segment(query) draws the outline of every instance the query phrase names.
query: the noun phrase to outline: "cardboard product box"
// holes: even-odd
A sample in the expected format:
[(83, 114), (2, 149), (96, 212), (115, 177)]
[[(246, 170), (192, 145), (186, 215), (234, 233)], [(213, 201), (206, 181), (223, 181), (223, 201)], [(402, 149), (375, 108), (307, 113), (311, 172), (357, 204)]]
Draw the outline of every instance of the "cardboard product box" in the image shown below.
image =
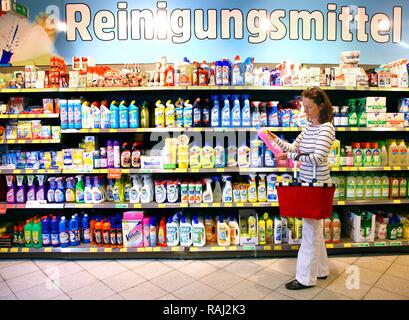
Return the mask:
[(163, 157), (161, 156), (141, 156), (141, 169), (163, 169)]
[(403, 113), (386, 113), (386, 126), (388, 127), (392, 127), (403, 128), (405, 125), (405, 114)]
[(351, 211), (347, 211), (345, 214), (345, 219), (343, 219), (347, 222), (343, 224), (343, 228), (346, 234), (348, 234), (351, 239), (355, 242), (372, 242), (375, 240), (376, 226), (376, 215), (368, 212), (369, 217), (370, 215), (369, 221), (363, 221), (362, 216), (358, 215)]
[(143, 223), (144, 211), (131, 211), (129, 212), (124, 212), (123, 220), (122, 221), (123, 243), (124, 247), (143, 247)]
[(386, 127), (386, 113), (382, 112), (378, 112), (374, 113), (367, 113), (367, 127)]
[(367, 97), (366, 100), (366, 113), (379, 112), (387, 112), (386, 103), (386, 97)]
[(239, 210), (239, 223), (241, 226), (240, 222), (243, 218), (247, 221), (250, 216), (254, 216), (256, 219), (256, 237), (250, 237), (246, 234), (240, 233), (240, 245), (257, 245), (259, 244), (258, 239), (258, 216), (256, 211), (254, 210), (250, 210), (247, 209), (243, 210)]

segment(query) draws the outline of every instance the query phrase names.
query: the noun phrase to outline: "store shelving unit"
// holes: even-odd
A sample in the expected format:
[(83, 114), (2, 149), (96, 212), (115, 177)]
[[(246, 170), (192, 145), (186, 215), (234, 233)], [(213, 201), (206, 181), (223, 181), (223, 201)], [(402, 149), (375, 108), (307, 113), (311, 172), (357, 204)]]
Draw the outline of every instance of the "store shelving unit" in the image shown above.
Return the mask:
[[(254, 257), (295, 255), (300, 245), (295, 244), (267, 244), (258, 246), (239, 246), (221, 247), (214, 245), (199, 247), (111, 248), (82, 245), (78, 247), (60, 248), (0, 248), (0, 258), (116, 258), (187, 257), (191, 258), (214, 257), (234, 257), (239, 256)], [(121, 94), (128, 96), (151, 94), (158, 92), (166, 94), (222, 94), (226, 92), (259, 94), (285, 94), (298, 93), (307, 88), (302, 86), (278, 87), (210, 86), (206, 87), (194, 86), (176, 87), (64, 88), (30, 89), (0, 89), (0, 96), (19, 95), (33, 95), (49, 94), (55, 97), (61, 95), (68, 97), (71, 93), (97, 95)], [(185, 208), (202, 209), (226, 208), (230, 209), (279, 207), (277, 202), (250, 203), (162, 203), (138, 204), (105, 202), (100, 204), (44, 204), (33, 208), (33, 205), (0, 203), (0, 214), (12, 214), (13, 210), (23, 210), (22, 214), (26, 213), (35, 214), (39, 210), (48, 209), (52, 210), (101, 209), (113, 210), (128, 209), (154, 209), (161, 210)], [(185, 133), (239, 133), (256, 132), (256, 128), (148, 128), (126, 129), (71, 129), (61, 130), (62, 138), (88, 134), (97, 135), (115, 134)], [(340, 244), (327, 243), (329, 254), (363, 252), (409, 252), (409, 241), (399, 239), (395, 241), (386, 240), (367, 243), (353, 243), (348, 239), (343, 239)], [(136, 174), (188, 174), (193, 173), (204, 174), (222, 173), (243, 174), (259, 172), (284, 173), (291, 173), (292, 168), (228, 168), (198, 169), (175, 169), (171, 170), (151, 169), (120, 169), (121, 173)], [(330, 94), (346, 95), (352, 93), (378, 95), (409, 95), (409, 88), (347, 87), (320, 87)], [(110, 169), (53, 169), (0, 169), (0, 175), (13, 174), (45, 174), (49, 175), (108, 174)], [(357, 201), (341, 200), (334, 201), (334, 206), (409, 205), (409, 199), (373, 199)], [(409, 166), (388, 166), (384, 167), (332, 167), (331, 172), (402, 172), (409, 171)], [(409, 128), (396, 128), (336, 127), (336, 132), (355, 133), (381, 132), (405, 135)], [(36, 115), (22, 114), (20, 115), (0, 115), (0, 120), (17, 119), (59, 119), (59, 114)], [(0, 144), (59, 144), (61, 140), (1, 140)], [(282, 133), (301, 132), (301, 127), (268, 127), (270, 131)]]

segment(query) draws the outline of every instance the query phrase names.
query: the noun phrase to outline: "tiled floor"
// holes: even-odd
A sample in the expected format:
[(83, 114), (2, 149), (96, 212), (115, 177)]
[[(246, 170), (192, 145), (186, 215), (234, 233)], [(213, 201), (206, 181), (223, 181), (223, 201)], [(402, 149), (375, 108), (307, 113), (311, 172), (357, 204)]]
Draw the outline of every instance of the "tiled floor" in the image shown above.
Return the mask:
[(296, 258), (266, 259), (180, 260), (117, 260), (107, 261), (101, 260), (89, 261), (37, 260), (0, 260), (0, 300), (31, 299), (110, 299), (114, 300), (137, 299), (184, 300), (188, 299), (211, 300), (279, 300), (304, 299), (325, 300), (356, 299), (372, 300), (380, 299), (409, 300), (409, 255), (387, 255), (381, 256), (367, 255), (337, 256), (330, 257), (331, 275), (325, 280), (320, 280), (314, 288), (296, 292), (286, 290), (285, 283), (294, 278)]

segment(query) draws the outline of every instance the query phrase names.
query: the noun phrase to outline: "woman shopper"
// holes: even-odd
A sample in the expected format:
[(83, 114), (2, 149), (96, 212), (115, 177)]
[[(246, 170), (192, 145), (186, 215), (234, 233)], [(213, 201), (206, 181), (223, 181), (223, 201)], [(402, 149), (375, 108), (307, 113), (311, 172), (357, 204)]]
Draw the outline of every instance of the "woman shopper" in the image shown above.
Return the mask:
[[(278, 160), (290, 159), (294, 160), (298, 154), (307, 154), (299, 157), (300, 165), (300, 179), (305, 182), (312, 182), (313, 178), (313, 167), (316, 166), (316, 176), (317, 182), (327, 183), (332, 182), (328, 162), (328, 156), (333, 143), (335, 139), (335, 130), (332, 124), (333, 114), (332, 105), (326, 93), (318, 87), (314, 87), (302, 92), (302, 100), (307, 118), (308, 124), (292, 144), (286, 142), (280, 139), (274, 134), (270, 132), (269, 133), (277, 144), (281, 147), (284, 153), (279, 156)], [(328, 259), (323, 234), (323, 220), (303, 219), (303, 232), (301, 245), (298, 253), (296, 273), (296, 279), (286, 284), (286, 288), (290, 290), (298, 290), (312, 287), (316, 285), (317, 279), (326, 279), (329, 274)]]

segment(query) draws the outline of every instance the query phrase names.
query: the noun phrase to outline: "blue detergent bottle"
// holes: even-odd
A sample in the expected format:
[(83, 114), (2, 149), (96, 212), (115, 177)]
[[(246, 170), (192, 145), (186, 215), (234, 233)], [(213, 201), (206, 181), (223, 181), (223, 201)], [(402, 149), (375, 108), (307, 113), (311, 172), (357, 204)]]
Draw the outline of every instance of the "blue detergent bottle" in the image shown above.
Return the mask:
[(213, 106), (211, 110), (211, 127), (220, 127), (220, 108), (218, 98), (217, 96), (212, 96), (213, 104)]
[(244, 103), (241, 114), (242, 114), (242, 126), (245, 127), (250, 127), (251, 125), (251, 112), (250, 105), (249, 96), (244, 96)]
[(129, 119), (128, 106), (127, 108), (126, 103), (123, 99), (121, 102), (119, 106), (119, 127), (122, 128), (128, 128), (129, 126)]
[(60, 221), (59, 224), (59, 231), (60, 245), (62, 248), (69, 247), (70, 245), (70, 238), (68, 230), (68, 225), (65, 217), (63, 216)]
[(110, 127), (113, 128), (119, 128), (119, 106), (118, 108), (117, 103), (115, 100), (111, 102), (110, 109)]
[(59, 221), (57, 216), (53, 216), (50, 223), (51, 225), (51, 243), (52, 247), (58, 247), (60, 246), (59, 227)]
[(82, 239), (83, 243), (90, 243), (90, 230), (89, 219), (88, 214), (84, 214), (82, 218)]
[(272, 101), (267, 105), (269, 106), (268, 117), (268, 126), (271, 127), (277, 127), (279, 126), (278, 113), (278, 102)]
[(149, 232), (150, 240), (150, 246), (152, 247), (156, 247), (157, 245), (157, 234), (156, 221), (156, 217), (151, 217), (150, 220), (150, 228)]
[(135, 100), (133, 101), (132, 101), (128, 109), (129, 113), (129, 128), (139, 128), (140, 126), (140, 112), (139, 108), (136, 104)]
[(60, 103), (60, 113), (61, 125), (61, 129), (68, 129), (69, 125), (68, 116), (68, 102), (67, 100), (59, 99)]
[(232, 114), (231, 117), (232, 127), (241, 127), (242, 125), (242, 119), (241, 115), (240, 102), (238, 96), (234, 96), (234, 105), (231, 114)]
[(48, 215), (41, 220), (42, 232), (42, 238), (43, 246), (46, 247), (50, 247), (51, 245), (51, 230), (50, 221)]
[(79, 245), (78, 238), (78, 234), (79, 232), (77, 220), (75, 216), (72, 216), (70, 221), (69, 224), (69, 237), (70, 245), (73, 246), (77, 246)]
[(230, 102), (227, 95), (225, 96), (224, 97), (224, 105), (221, 112), (221, 126), (224, 127), (231, 127), (231, 115)]

